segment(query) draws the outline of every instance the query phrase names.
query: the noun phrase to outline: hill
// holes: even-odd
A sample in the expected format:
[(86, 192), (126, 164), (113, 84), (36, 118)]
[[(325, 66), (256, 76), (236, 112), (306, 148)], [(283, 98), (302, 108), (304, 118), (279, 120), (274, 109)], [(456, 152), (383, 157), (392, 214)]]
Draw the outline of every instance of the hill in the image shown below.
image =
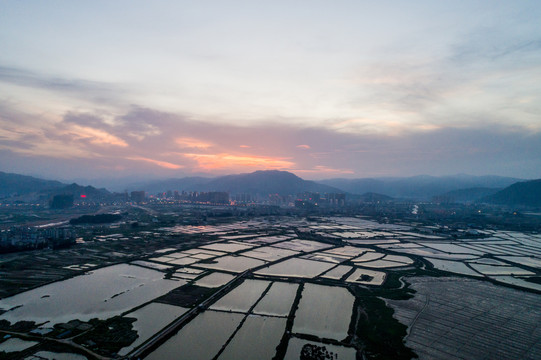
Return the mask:
[(332, 179), (319, 181), (319, 183), (336, 187), (344, 191), (356, 194), (363, 194), (369, 192), (377, 193), (397, 198), (402, 198), (428, 200), (435, 196), (451, 191), (463, 189), (480, 187), (493, 188), (503, 188), (522, 180), (514, 178), (495, 176), (481, 176), (459, 175), (439, 177), (422, 175), (413, 177), (399, 178), (374, 178), (352, 179)]
[(45, 180), (29, 176), (10, 173), (0, 172), (0, 196), (4, 197), (18, 195), (23, 195), (32, 193), (57, 189), (66, 185), (58, 181), (49, 180)]
[(336, 188), (311, 181), (305, 180), (289, 172), (283, 171), (272, 170), (270, 171), (258, 171), (247, 174), (232, 175), (220, 177), (213, 180), (206, 184), (208, 191), (228, 191), (233, 194), (238, 193), (242, 193), (259, 194), (263, 195), (268, 194), (276, 194), (285, 195), (306, 192), (333, 193), (342, 192)]
[(81, 197), (82, 194), (90, 199), (98, 199), (105, 196), (110, 195), (110, 192), (105, 189), (98, 189), (92, 186), (82, 186), (75, 183), (50, 191), (42, 191), (47, 193), (52, 196), (53, 195), (71, 195), (75, 198)]
[(384, 195), (376, 193), (369, 192), (361, 195), (356, 195), (359, 196), (353, 199), (357, 199), (362, 202), (369, 203), (377, 203), (390, 202), (394, 200), (393, 198), (386, 195)]
[(190, 191), (204, 191), (201, 189), (204, 189), (206, 184), (214, 178), (194, 177), (185, 177), (183, 178), (172, 178), (164, 180), (160, 180), (143, 182), (138, 184), (131, 185), (127, 188), (131, 191), (144, 190), (151, 194), (157, 194), (155, 193), (165, 192), (169, 190)]
[(224, 191), (233, 194), (240, 194), (245, 193), (255, 195), (266, 195), (270, 194), (291, 195), (304, 192), (335, 193), (344, 192), (336, 188), (311, 181), (305, 180), (289, 172), (273, 170), (267, 171), (256, 171), (252, 173), (231, 175), (214, 178), (193, 177), (176, 179), (171, 179), (164, 181), (153, 182), (142, 185), (142, 189), (150, 193), (163, 192), (168, 190), (191, 191)]
[(469, 203), (474, 202), (484, 197), (492, 195), (503, 189), (498, 188), (474, 187), (476, 188), (471, 188), (455, 190), (444, 193), (434, 197), (436, 200), (445, 202), (456, 203)]
[(541, 207), (541, 179), (519, 182), (514, 184), (492, 195), (484, 197), (478, 201), (482, 202), (510, 206), (521, 206), (534, 207), (538, 208)]

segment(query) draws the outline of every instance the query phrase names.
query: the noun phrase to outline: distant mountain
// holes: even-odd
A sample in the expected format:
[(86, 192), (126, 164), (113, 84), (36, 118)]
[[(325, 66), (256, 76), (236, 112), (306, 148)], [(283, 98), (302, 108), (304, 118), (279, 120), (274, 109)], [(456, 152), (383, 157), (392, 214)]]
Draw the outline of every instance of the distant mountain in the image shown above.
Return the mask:
[(189, 191), (225, 191), (234, 194), (239, 194), (244, 193), (256, 195), (278, 194), (283, 195), (295, 194), (305, 192), (334, 193), (344, 192), (333, 187), (305, 180), (289, 172), (273, 170), (268, 171), (258, 171), (251, 173), (244, 174), (230, 175), (214, 178), (206, 178), (196, 177), (176, 179), (147, 183), (142, 189), (151, 193), (163, 192), (168, 190)]
[(164, 180), (151, 181), (140, 183), (135, 185), (131, 185), (127, 188), (131, 191), (144, 190), (151, 194), (154, 194), (168, 191), (168, 190), (191, 191), (202, 191), (207, 183), (213, 180), (213, 178), (195, 177), (186, 177), (177, 179), (173, 178)]
[(526, 181), (516, 183), (492, 195), (483, 198), (478, 201), (488, 203), (512, 206), (516, 206), (541, 207), (541, 179)]
[(474, 202), (484, 197), (492, 195), (503, 189), (501, 188), (497, 188), (475, 187), (477, 188), (472, 188), (455, 190), (444, 193), (434, 197), (437, 200), (454, 203), (469, 203)]
[(0, 196), (4, 196), (22, 195), (49, 190), (51, 190), (63, 187), (66, 185), (58, 181), (46, 180), (28, 176), (10, 173), (0, 172)]
[(207, 189), (211, 191), (228, 191), (233, 194), (237, 193), (266, 194), (276, 194), (285, 195), (306, 192), (333, 193), (343, 192), (334, 187), (320, 184), (313, 181), (305, 180), (289, 172), (283, 171), (272, 170), (270, 171), (258, 171), (247, 174), (232, 175), (220, 177), (213, 180), (206, 184)]
[(479, 176), (461, 175), (438, 177), (422, 175), (413, 177), (401, 178), (374, 178), (352, 179), (333, 179), (318, 181), (318, 183), (336, 187), (344, 191), (356, 194), (363, 194), (368, 192), (372, 192), (382, 194), (396, 198), (403, 198), (429, 200), (434, 196), (455, 190), (480, 187), (491, 188), (503, 188), (522, 180), (514, 178), (494, 176)]
[(111, 193), (105, 189), (98, 189), (92, 186), (81, 186), (75, 183), (68, 185), (61, 188), (55, 189), (51, 191), (45, 191), (51, 195), (73, 195), (76, 199), (82, 195), (84, 195), (90, 199), (94, 198), (98, 198), (109, 195)]
[(369, 192), (361, 195), (359, 195), (358, 199), (363, 202), (373, 203), (378, 202), (389, 202), (394, 200), (393, 198), (386, 195), (375, 193)]

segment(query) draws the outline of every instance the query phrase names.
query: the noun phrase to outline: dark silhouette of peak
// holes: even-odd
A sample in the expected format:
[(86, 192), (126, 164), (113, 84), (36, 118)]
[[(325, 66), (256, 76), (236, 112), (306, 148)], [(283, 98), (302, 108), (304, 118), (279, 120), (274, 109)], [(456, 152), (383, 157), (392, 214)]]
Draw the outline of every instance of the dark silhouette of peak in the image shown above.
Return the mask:
[(0, 172), (0, 196), (4, 196), (21, 195), (50, 190), (62, 187), (66, 185), (58, 181), (38, 179), (34, 177), (10, 173)]
[(407, 198), (428, 200), (435, 196), (451, 191), (469, 188), (483, 187), (488, 188), (503, 188), (522, 180), (514, 178), (495, 176), (475, 176), (460, 174), (460, 175), (436, 177), (434, 176), (422, 175), (410, 177), (384, 178), (338, 179), (333, 179), (318, 181), (320, 183), (335, 187), (354, 194), (363, 194), (367, 192), (379, 193), (396, 198)]
[(290, 195), (306, 192), (333, 193), (342, 193), (345, 192), (333, 187), (302, 179), (294, 174), (286, 171), (270, 170), (261, 170), (250, 173), (247, 173), (223, 176), (214, 178), (190, 177), (151, 182), (139, 185), (137, 190), (145, 190), (151, 193), (155, 193), (164, 192), (168, 190), (187, 191), (197, 191), (201, 192), (212, 191), (229, 192), (232, 194), (250, 194), (254, 195), (258, 194), (264, 196), (269, 194)]
[(368, 202), (372, 203), (379, 202), (388, 202), (394, 200), (393, 198), (386, 195), (370, 192), (368, 192), (361, 195), (360, 195), (359, 199), (364, 202)]
[(66, 186), (52, 191), (52, 195), (72, 195), (75, 197), (80, 197), (81, 195), (85, 195), (89, 197), (99, 197), (104, 196), (110, 194), (106, 189), (98, 189), (92, 186), (82, 186), (75, 183)]
[(541, 179), (519, 182), (507, 187), (493, 195), (487, 196), (479, 200), (481, 202), (512, 206), (541, 207)]
[(476, 188), (469, 188), (450, 191), (440, 195), (436, 196), (433, 200), (452, 203), (467, 203), (474, 202), (484, 197), (492, 195), (503, 189), (501, 188), (476, 187), (474, 187)]
[(186, 177), (182, 178), (173, 178), (162, 180), (149, 181), (137, 184), (133, 184), (127, 188), (131, 191), (138, 190), (144, 190), (152, 194), (163, 192), (170, 190), (187, 191), (203, 191), (204, 185), (213, 180), (212, 178), (198, 177)]
[(268, 170), (266, 171), (256, 171), (252, 173), (224, 176), (215, 179), (206, 184), (207, 189), (211, 191), (228, 191), (233, 194), (237, 193), (266, 194), (277, 194), (284, 195), (295, 194), (305, 192), (334, 193), (342, 192), (336, 188), (311, 181), (305, 180), (287, 171)]

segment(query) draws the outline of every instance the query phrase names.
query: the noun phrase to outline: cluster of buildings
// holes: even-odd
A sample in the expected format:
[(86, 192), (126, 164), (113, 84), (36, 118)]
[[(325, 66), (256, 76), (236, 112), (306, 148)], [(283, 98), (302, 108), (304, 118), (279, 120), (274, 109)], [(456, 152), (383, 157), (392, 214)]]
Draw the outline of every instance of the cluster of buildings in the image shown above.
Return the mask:
[[(346, 204), (346, 195), (343, 193), (326, 193), (322, 194), (313, 192), (307, 192), (295, 195), (268, 194), (266, 195), (243, 193), (231, 194), (227, 192), (213, 191), (209, 192), (183, 191), (182, 192), (169, 190), (150, 197), (151, 199), (186, 202), (191, 203), (223, 205), (248, 205), (252, 204), (288, 207), (344, 207)], [(147, 199), (144, 191), (131, 191), (130, 201), (136, 203), (142, 203)]]
[(298, 195), (295, 201), (295, 207), (299, 208), (322, 207), (344, 207), (346, 204), (346, 195), (343, 193), (327, 193), (323, 194), (310, 192), (306, 192)]
[[(230, 204), (230, 198), (228, 192), (221, 192), (215, 191), (205, 192), (189, 191), (191, 192), (183, 191), (182, 192), (169, 190), (166, 192), (161, 193), (156, 196), (156, 199), (161, 200), (169, 200), (193, 203), (211, 204), (215, 204), (222, 205)], [(131, 202), (142, 202), (145, 194), (144, 191), (136, 192), (131, 192)], [(134, 198), (134, 193), (137, 195)]]
[(29, 249), (50, 248), (57, 248), (67, 246), (75, 243), (75, 234), (71, 227), (50, 227), (44, 228), (20, 226), (14, 226), (0, 231), (0, 253)]

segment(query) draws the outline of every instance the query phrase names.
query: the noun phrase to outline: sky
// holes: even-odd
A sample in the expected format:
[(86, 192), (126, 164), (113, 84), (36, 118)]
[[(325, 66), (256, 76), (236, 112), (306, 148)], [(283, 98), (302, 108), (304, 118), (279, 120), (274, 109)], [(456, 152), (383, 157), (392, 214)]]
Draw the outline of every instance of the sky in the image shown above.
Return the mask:
[(0, 1), (0, 170), (54, 179), (165, 178), (200, 175), (213, 176), (270, 169), (290, 171), (307, 179), (467, 174), (541, 179), (541, 1), (297, 1), (149, 1), (129, 0), (103, 1), (27, 1)]

